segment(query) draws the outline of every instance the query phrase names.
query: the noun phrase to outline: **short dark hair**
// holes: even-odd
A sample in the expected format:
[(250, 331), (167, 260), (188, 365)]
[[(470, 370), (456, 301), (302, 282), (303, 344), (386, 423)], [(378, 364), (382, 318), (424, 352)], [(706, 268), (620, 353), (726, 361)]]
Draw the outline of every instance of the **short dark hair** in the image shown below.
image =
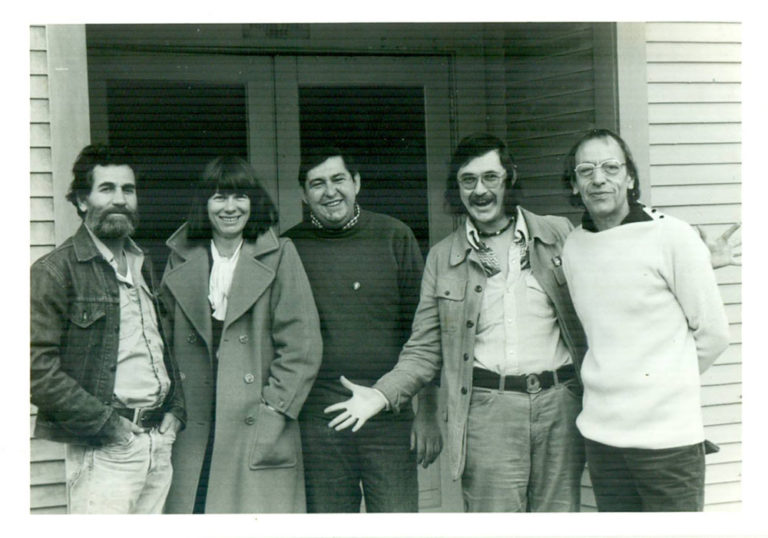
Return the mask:
[(247, 195), (250, 201), (251, 212), (243, 232), (243, 237), (247, 239), (255, 239), (278, 223), (278, 212), (270, 197), (261, 185), (251, 165), (243, 159), (235, 156), (222, 156), (214, 159), (207, 164), (200, 179), (196, 182), (188, 214), (188, 238), (206, 240), (212, 238), (212, 228), (207, 209), (207, 204), (210, 197), (217, 193), (226, 194), (238, 193)]
[(576, 161), (576, 154), (581, 146), (590, 140), (610, 138), (614, 140), (619, 146), (624, 154), (627, 173), (634, 179), (634, 186), (627, 190), (629, 204), (639, 201), (640, 195), (640, 190), (638, 172), (637, 167), (627, 143), (617, 134), (610, 130), (601, 128), (596, 128), (588, 131), (582, 135), (576, 143), (571, 147), (564, 160), (564, 166), (562, 178), (565, 187), (568, 191), (571, 205), (578, 207), (583, 207), (583, 203), (579, 194), (574, 194), (572, 188), (576, 181), (575, 173)]
[(352, 176), (357, 175), (359, 171), (354, 158), (350, 157), (349, 153), (333, 145), (326, 145), (324, 146), (312, 146), (306, 149), (302, 148), (298, 178), (299, 185), (303, 188), (306, 182), (308, 172), (312, 169), (318, 166), (330, 158), (335, 157), (341, 157), (344, 163), (346, 168)]
[(486, 133), (477, 133), (466, 136), (462, 139), (454, 151), (450, 162), (444, 197), (447, 212), (454, 214), (462, 214), (468, 212), (461, 200), (460, 193), (460, 187), (458, 183), (458, 171), (471, 160), (484, 155), (492, 151), (496, 151), (503, 166), (507, 173), (504, 206), (505, 212), (509, 215), (513, 215), (519, 200), (520, 188), (517, 181), (516, 166), (505, 142), (496, 136)]
[(85, 214), (79, 209), (78, 201), (90, 194), (93, 184), (93, 172), (96, 166), (129, 166), (138, 180), (137, 168), (132, 155), (125, 147), (112, 147), (102, 144), (93, 144), (84, 147), (78, 155), (72, 168), (73, 178), (66, 197), (75, 207), (79, 216), (83, 218)]

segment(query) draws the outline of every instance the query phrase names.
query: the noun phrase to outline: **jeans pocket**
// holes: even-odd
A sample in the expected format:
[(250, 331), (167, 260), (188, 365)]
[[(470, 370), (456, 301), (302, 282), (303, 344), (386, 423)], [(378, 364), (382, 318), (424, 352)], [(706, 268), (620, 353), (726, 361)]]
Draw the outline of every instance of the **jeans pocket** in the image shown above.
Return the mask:
[(117, 442), (106, 444), (100, 447), (95, 453), (102, 452), (109, 455), (110, 458), (120, 459), (121, 458), (128, 458), (132, 457), (136, 443), (137, 443), (138, 435), (131, 431), (128, 438)]
[(475, 408), (483, 406), (488, 405), (494, 401), (497, 395), (497, 392), (489, 389), (483, 389), (473, 388), (472, 391), (470, 401), (470, 407)]
[(572, 379), (562, 383), (563, 388), (572, 396), (581, 402), (583, 397), (583, 388), (577, 379)]

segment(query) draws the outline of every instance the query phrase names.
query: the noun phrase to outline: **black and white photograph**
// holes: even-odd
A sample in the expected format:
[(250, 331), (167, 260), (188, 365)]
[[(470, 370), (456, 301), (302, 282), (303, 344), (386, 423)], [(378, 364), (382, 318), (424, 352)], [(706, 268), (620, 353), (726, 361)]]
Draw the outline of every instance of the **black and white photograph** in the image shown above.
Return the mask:
[(760, 514), (761, 470), (761, 372), (748, 364), (764, 361), (753, 345), (742, 373), (742, 235), (761, 231), (744, 216), (743, 165), (745, 112), (746, 58), (759, 63), (759, 50), (747, 50), (745, 11), (624, 17), (612, 12), (518, 15), (510, 8), (464, 17), (292, 12), (266, 16), (251, 8), (217, 17), (210, 9), (171, 17), (26, 14), (28, 108), (16, 103), (29, 127), (29, 245), (28, 281), (30, 338), (29, 415), (17, 413), (24, 390), (15, 389), (11, 411), (28, 431), (28, 461), (16, 460), (28, 487), (25, 521), (37, 535), (62, 529), (90, 536), (119, 520), (117, 533), (181, 532), (190, 536), (736, 536), (768, 532)]

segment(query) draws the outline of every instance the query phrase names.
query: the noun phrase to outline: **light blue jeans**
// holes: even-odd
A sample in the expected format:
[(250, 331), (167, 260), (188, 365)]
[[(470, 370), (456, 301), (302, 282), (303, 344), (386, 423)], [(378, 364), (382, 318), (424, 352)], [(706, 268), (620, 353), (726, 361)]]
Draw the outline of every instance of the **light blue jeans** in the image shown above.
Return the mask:
[(581, 387), (575, 378), (535, 394), (479, 388), (472, 388), (467, 430), (466, 466), (461, 480), (466, 512), (557, 512), (580, 511), (580, 483), (585, 460), (583, 439), (576, 428), (575, 421), (581, 409)]
[(176, 435), (172, 428), (162, 434), (154, 427), (148, 433), (134, 434), (127, 443), (114, 444), (101, 447), (93, 447), (71, 444), (66, 444), (65, 459), (67, 482), (68, 512), (74, 514), (158, 514), (162, 512), (172, 479), (171, 450)]

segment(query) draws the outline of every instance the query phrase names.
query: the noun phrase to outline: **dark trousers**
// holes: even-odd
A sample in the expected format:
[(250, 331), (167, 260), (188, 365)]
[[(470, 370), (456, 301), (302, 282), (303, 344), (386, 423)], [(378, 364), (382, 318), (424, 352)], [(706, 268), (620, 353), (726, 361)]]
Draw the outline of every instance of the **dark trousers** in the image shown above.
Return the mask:
[(704, 503), (705, 464), (703, 443), (660, 450), (613, 447), (585, 439), (587, 463), (598, 508), (600, 512), (625, 512), (702, 511)]
[(349, 429), (338, 432), (328, 426), (328, 420), (320, 418), (302, 417), (301, 424), (307, 507), (308, 513), (359, 513), (364, 491), (366, 512), (418, 512), (418, 494), (417, 467), (414, 453), (410, 451), (411, 421), (369, 421), (358, 431), (354, 433)]

